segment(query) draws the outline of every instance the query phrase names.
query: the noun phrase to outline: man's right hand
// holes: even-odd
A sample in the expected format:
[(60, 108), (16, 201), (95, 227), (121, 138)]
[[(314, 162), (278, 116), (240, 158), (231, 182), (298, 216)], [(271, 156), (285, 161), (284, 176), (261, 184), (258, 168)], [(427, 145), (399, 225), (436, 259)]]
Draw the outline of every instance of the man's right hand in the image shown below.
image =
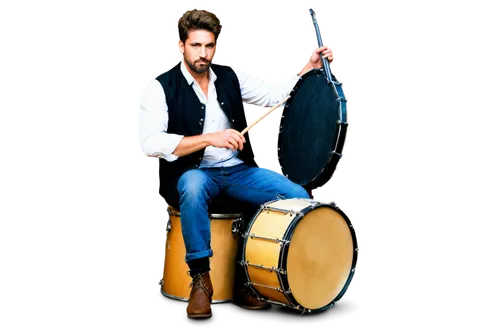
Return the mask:
[(242, 150), (243, 146), (246, 141), (243, 135), (239, 132), (233, 129), (228, 129), (223, 131), (209, 134), (209, 141), (212, 146), (220, 148), (228, 148), (234, 151), (238, 149), (238, 150)]

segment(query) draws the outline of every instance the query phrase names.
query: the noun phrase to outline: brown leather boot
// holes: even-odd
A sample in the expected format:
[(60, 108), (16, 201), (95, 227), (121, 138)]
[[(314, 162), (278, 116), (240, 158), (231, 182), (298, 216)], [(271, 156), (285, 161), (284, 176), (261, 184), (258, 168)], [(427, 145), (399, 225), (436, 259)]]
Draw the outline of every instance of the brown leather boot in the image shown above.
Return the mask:
[(210, 278), (209, 272), (204, 272), (194, 276), (191, 284), (192, 288), (187, 309), (187, 314), (189, 318), (208, 318), (212, 316), (211, 308), (211, 304), (213, 293), (213, 289), (212, 284)]
[(233, 303), (234, 303), (244, 308), (253, 310), (262, 309), (267, 309), (271, 307), (271, 304), (260, 300), (255, 296), (253, 292), (246, 287), (236, 288), (233, 292)]

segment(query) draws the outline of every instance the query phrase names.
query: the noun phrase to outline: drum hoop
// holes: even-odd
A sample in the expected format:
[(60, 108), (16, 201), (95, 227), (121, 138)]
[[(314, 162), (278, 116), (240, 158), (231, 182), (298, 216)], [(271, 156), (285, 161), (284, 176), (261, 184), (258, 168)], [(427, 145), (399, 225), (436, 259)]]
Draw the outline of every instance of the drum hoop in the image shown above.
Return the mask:
[[(243, 217), (243, 214), (241, 213), (228, 213), (226, 214), (209, 214), (209, 218), (212, 219), (234, 219), (238, 218)], [(168, 209), (167, 207), (167, 211), (170, 216), (173, 216), (180, 217), (180, 212), (169, 207)]]
[[(292, 302), (296, 307), (311, 313), (325, 310), (334, 306), (337, 301), (340, 300), (345, 293), (353, 277), (357, 261), (358, 249), (357, 240), (353, 226), (346, 214), (334, 203), (324, 203), (314, 202), (300, 211), (291, 222), (284, 234), (284, 239), (290, 241), (298, 224), (306, 214), (315, 209), (322, 207), (330, 207), (340, 214), (344, 219), (349, 228), (352, 238), (354, 251), (352, 263), (349, 275), (342, 289), (336, 297), (329, 303), (323, 307), (318, 309), (306, 309), (294, 298), (292, 292), (286, 296), (293, 301)], [(287, 246), (283, 246), (280, 250), (279, 260), (279, 268), (286, 271), (287, 267), (285, 259), (288, 253), (290, 243), (287, 243)], [(280, 273), (280, 280), (283, 290), (289, 290), (290, 288), (287, 276), (281, 275)]]
[[(325, 183), (325, 182), (329, 183), (333, 178), (337, 172), (337, 170), (340, 166), (340, 164), (344, 159), (345, 154), (344, 153), (347, 148), (345, 143), (347, 139), (347, 136), (349, 124), (341, 123), (339, 127), (339, 131), (337, 137), (334, 143), (327, 162), (325, 163), (325, 167), (312, 179), (307, 184), (303, 184), (303, 186), (317, 185), (321, 185)], [(342, 149), (339, 149), (339, 144), (342, 143)], [(346, 132), (343, 135), (342, 132)]]

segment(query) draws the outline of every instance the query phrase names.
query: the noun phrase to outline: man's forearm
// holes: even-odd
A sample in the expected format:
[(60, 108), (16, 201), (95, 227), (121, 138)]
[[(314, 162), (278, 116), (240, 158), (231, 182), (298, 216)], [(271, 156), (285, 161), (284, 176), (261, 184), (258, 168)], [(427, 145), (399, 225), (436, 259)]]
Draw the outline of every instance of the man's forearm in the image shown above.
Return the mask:
[(210, 134), (201, 134), (203, 135), (191, 136), (182, 138), (179, 144), (173, 152), (172, 154), (179, 157), (183, 156), (188, 155), (195, 152), (207, 147), (211, 145)]
[(299, 77), (302, 76), (311, 70), (315, 67), (308, 62), (306, 65), (298, 75)]

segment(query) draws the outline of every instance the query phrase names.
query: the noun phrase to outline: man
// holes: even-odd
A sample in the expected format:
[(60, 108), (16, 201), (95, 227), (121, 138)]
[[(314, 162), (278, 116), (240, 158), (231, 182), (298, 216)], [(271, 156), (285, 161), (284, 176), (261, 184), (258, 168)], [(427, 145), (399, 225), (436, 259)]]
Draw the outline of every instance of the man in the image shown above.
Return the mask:
[[(247, 126), (242, 102), (259, 105), (265, 107), (278, 104), (291, 90), (301, 75), (312, 69), (322, 67), (322, 57), (333, 60), (331, 50), (326, 47), (316, 49), (300, 73), (281, 85), (271, 85), (247, 76), (228, 67), (212, 64), (221, 27), (219, 20), (214, 14), (206, 11), (193, 10), (185, 13), (180, 19), (178, 25), (180, 38), (179, 49), (184, 59), (169, 71), (159, 76), (148, 85), (141, 98), (140, 133), (141, 146), (145, 155), (160, 158), (160, 193), (169, 204), (180, 209), (182, 232), (186, 249), (186, 259), (193, 281), (187, 312), (189, 318), (207, 318), (211, 316), (212, 284), (210, 278), (209, 258), (213, 254), (210, 245), (210, 222), (207, 211), (213, 200), (222, 196), (255, 206), (277, 199), (290, 198), (310, 198), (306, 190), (278, 173), (258, 167), (255, 162), (248, 134), (242, 135), (241, 131)], [(244, 286), (244, 279), (241, 269), (236, 273), (233, 302), (248, 309), (260, 309), (270, 306), (252, 296)]]

